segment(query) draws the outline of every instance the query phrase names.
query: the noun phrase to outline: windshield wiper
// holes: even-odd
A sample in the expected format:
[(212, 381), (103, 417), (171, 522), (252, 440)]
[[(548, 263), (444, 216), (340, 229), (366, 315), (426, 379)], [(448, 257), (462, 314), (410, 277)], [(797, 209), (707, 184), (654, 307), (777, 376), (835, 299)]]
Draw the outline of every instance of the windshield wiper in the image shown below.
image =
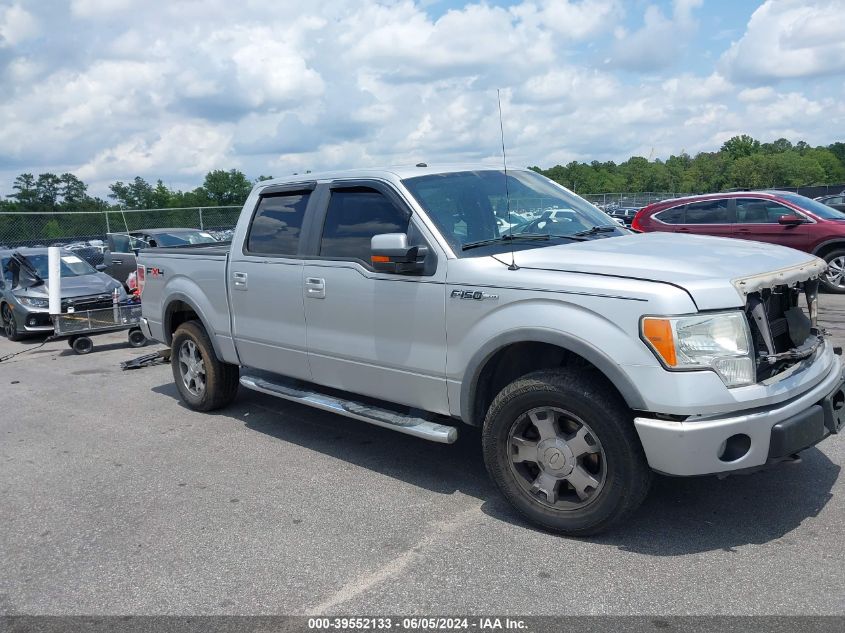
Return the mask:
[(587, 236), (596, 234), (601, 232), (605, 232), (614, 231), (620, 227), (617, 225), (598, 225), (592, 227), (589, 229), (572, 234), (575, 236)]
[(548, 240), (552, 237), (548, 234), (536, 234), (532, 233), (518, 234), (507, 233), (498, 237), (466, 243), (462, 245), (462, 250), (467, 250), (475, 248), (508, 241), (524, 240), (528, 241), (543, 240)]

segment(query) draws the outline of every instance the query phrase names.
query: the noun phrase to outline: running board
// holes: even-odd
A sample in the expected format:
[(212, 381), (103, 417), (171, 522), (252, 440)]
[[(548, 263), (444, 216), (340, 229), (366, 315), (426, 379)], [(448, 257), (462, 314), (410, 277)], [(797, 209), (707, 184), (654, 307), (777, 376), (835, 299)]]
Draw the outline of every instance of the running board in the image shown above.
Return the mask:
[(270, 379), (253, 375), (241, 375), (240, 384), (249, 389), (303, 404), (424, 439), (440, 443), (452, 443), (456, 441), (458, 433), (457, 428), (439, 423), (420, 417), (416, 417), (388, 409), (341, 398), (305, 388), (299, 383), (279, 378)]

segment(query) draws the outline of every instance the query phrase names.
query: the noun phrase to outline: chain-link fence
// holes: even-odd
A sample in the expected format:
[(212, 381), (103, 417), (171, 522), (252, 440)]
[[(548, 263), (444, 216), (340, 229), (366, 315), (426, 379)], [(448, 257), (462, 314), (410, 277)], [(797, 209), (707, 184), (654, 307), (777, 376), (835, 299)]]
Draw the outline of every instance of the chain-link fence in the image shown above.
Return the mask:
[(652, 203), (668, 199), (694, 195), (690, 193), (658, 192), (652, 192), (626, 193), (621, 192), (617, 193), (585, 194), (578, 194), (593, 204), (603, 209), (621, 208), (640, 208)]
[(234, 227), (240, 214), (241, 206), (223, 206), (219, 207), (206, 207), (80, 212), (31, 213), (23, 212), (0, 212), (0, 248), (26, 246), (44, 246), (105, 239), (107, 233), (117, 233), (156, 228), (193, 228), (222, 233)]

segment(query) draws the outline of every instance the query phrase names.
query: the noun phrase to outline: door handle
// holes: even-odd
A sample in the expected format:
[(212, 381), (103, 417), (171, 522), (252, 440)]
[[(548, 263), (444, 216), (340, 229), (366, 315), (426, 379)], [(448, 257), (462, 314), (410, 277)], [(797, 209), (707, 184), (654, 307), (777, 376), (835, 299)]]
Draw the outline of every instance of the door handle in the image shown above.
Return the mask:
[(742, 233), (750, 233), (751, 231), (750, 229), (744, 228), (741, 228), (737, 229), (737, 232)]
[(690, 229), (686, 228), (680, 228), (679, 227), (678, 232), (690, 232)]
[(233, 281), (234, 289), (243, 291), (247, 290), (248, 286), (248, 278), (247, 273), (239, 272), (233, 272)]
[(325, 280), (322, 278), (306, 278), (305, 283), (306, 296), (313, 298), (321, 299), (325, 298)]
[(112, 264), (118, 264), (118, 265), (123, 263), (123, 260), (119, 259), (113, 259), (111, 260)]

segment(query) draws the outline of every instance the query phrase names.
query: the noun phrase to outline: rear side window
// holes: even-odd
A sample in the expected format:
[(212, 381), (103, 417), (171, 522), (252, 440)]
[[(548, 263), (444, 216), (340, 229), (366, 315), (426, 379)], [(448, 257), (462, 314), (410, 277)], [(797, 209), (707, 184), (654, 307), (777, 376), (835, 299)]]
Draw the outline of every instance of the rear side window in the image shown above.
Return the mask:
[(291, 256), (297, 254), (300, 234), (306, 207), (310, 196), (310, 192), (298, 192), (268, 195), (261, 198), (250, 227), (247, 242), (247, 252), (261, 254)]
[(320, 247), (320, 256), (342, 259), (357, 259), (369, 264), (371, 249), (371, 239), (374, 235), (386, 233), (408, 233), (410, 215), (398, 208), (380, 192), (367, 188), (333, 189), (331, 196), (323, 228)]
[(676, 207), (657, 213), (654, 217), (660, 221), (669, 224), (684, 224), (684, 211), (685, 207), (683, 206)]
[(719, 200), (712, 200), (693, 203), (686, 205), (685, 217), (684, 224), (726, 224), (730, 223), (728, 211), (728, 199), (721, 199)]

